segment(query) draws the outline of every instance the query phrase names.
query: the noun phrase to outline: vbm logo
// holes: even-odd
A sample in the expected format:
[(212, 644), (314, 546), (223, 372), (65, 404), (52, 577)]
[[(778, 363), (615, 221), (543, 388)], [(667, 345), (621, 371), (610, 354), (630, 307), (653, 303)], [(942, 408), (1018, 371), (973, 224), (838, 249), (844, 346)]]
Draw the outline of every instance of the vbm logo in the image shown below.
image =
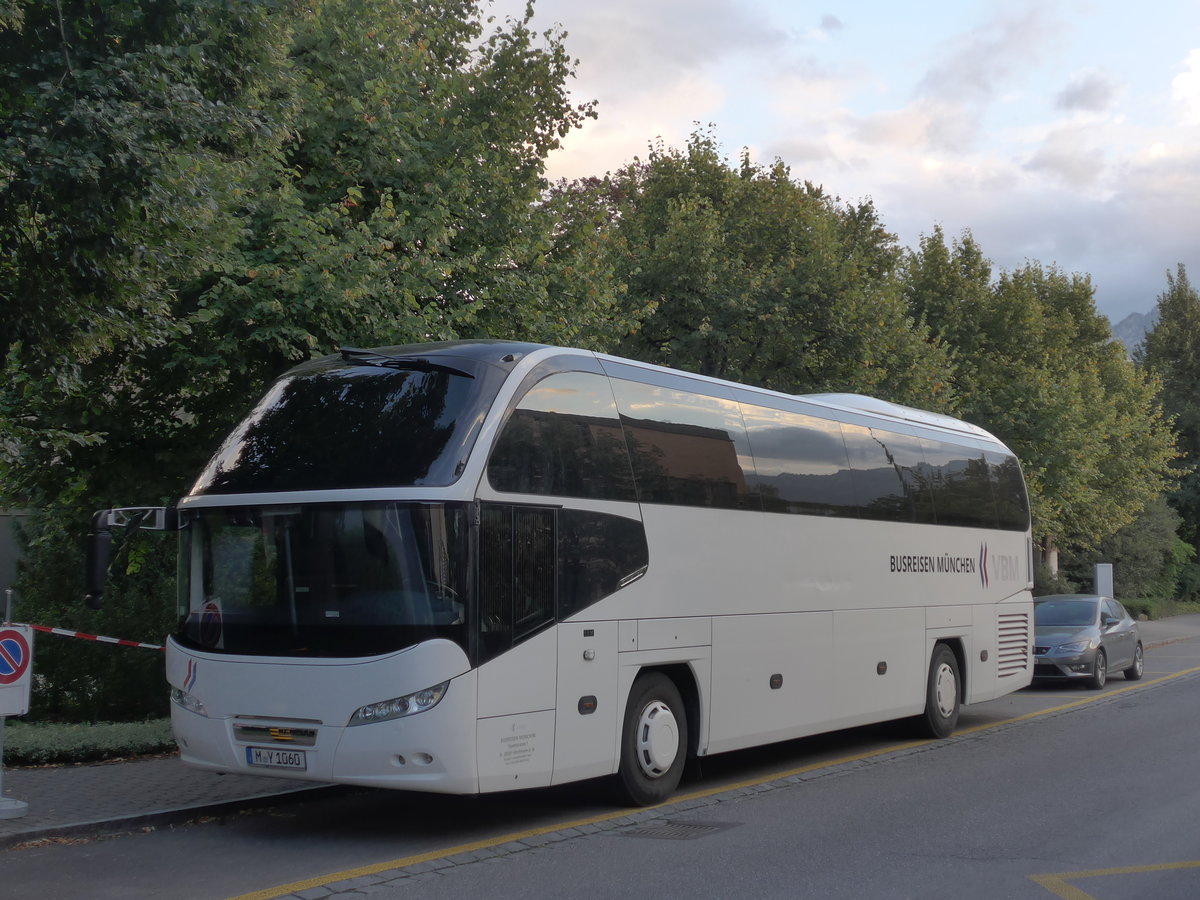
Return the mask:
[(1024, 581), (1025, 577), (1020, 562), (1020, 557), (1016, 555), (1000, 554), (990, 555), (987, 543), (982, 543), (980, 553), (980, 568), (981, 586), (987, 588), (993, 579), (1002, 582)]

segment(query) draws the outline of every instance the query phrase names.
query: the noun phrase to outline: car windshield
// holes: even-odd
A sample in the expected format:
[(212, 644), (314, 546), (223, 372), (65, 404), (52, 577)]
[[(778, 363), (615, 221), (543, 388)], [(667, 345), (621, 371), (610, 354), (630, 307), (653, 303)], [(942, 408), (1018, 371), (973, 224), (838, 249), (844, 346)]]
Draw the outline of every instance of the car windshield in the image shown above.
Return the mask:
[(1071, 599), (1050, 599), (1038, 601), (1035, 607), (1035, 622), (1037, 626), (1085, 626), (1094, 624), (1097, 620), (1097, 599), (1073, 598)]
[(463, 504), (413, 503), (373, 503), (216, 508), (185, 513), (181, 532), (180, 615), (176, 639), (190, 647), (210, 652), (250, 655), (360, 657), (389, 653), (438, 636), (466, 646), (465, 600), (470, 581), (468, 573), (468, 517)]

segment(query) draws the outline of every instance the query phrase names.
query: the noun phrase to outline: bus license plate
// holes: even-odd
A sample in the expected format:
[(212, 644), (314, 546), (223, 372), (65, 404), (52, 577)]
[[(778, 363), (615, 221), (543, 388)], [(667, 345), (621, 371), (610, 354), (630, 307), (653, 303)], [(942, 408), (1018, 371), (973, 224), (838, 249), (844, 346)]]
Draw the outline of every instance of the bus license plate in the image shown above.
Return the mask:
[(247, 765), (255, 767), (267, 767), (306, 770), (306, 755), (304, 750), (285, 750), (272, 748), (246, 747)]

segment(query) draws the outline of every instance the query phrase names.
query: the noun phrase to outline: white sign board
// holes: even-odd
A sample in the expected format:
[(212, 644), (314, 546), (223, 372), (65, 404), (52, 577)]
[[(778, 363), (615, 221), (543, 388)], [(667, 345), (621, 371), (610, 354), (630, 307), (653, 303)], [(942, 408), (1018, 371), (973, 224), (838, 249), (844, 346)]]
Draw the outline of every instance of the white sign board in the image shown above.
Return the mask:
[(0, 625), (0, 717), (26, 714), (29, 710), (32, 676), (33, 629), (28, 626)]

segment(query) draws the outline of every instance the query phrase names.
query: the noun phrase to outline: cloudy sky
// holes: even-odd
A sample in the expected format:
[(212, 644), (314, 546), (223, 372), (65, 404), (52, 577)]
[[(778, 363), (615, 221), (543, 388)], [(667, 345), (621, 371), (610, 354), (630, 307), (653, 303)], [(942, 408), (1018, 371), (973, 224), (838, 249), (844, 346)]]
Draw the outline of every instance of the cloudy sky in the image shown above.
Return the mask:
[[(1167, 285), (1165, 272), (1183, 262), (1195, 284), (1200, 274), (1200, 0), (1162, 0), (1140, 5), (1124, 0), (821, 0), (536, 0), (534, 26), (543, 29), (559, 22), (568, 33), (567, 48), (580, 62), (572, 89), (578, 100), (597, 99), (599, 118), (571, 136), (549, 162), (550, 177), (601, 175), (645, 154), (654, 139), (681, 148), (698, 123), (709, 126), (732, 161), (747, 147), (756, 162), (785, 161), (796, 179), (810, 180), (848, 201), (871, 198), (887, 226), (909, 247), (939, 223), (950, 237), (969, 229), (997, 268), (1012, 269), (1030, 260), (1093, 276), (1098, 308), (1115, 322), (1131, 312), (1148, 312)], [(518, 12), (524, 0), (495, 0), (491, 13)]]

